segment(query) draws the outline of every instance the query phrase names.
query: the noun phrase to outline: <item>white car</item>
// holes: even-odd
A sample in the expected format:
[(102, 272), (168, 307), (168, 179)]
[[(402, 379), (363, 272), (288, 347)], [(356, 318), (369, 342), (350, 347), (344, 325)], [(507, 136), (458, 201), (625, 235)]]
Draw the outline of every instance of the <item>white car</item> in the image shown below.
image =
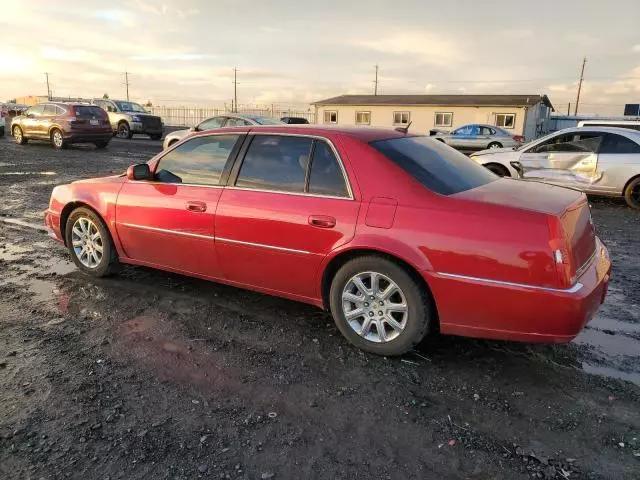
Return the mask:
[(471, 159), (483, 165), (498, 175), (545, 182), (577, 189), (595, 195), (624, 197), (629, 206), (640, 210), (640, 132), (632, 129), (609, 127), (577, 127), (558, 131), (514, 149), (494, 149), (477, 152), (471, 155)]

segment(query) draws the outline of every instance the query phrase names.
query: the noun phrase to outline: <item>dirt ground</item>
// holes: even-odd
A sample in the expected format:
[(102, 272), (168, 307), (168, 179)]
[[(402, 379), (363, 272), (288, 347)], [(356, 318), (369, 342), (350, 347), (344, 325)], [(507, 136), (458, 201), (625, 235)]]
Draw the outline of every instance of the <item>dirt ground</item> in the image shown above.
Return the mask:
[(144, 268), (127, 267), (117, 276), (102, 280), (89, 279), (75, 270), (64, 248), (38, 230), (18, 224), (40, 225), (53, 186), (76, 179), (121, 172), (130, 164), (145, 161), (160, 149), (160, 143), (142, 139), (114, 140), (105, 152), (82, 146), (58, 152), (43, 144), (14, 145), (8, 137), (0, 138), (0, 479), (194, 479), (198, 478), (447, 479), (639, 479), (640, 473), (640, 215), (617, 201), (592, 199), (594, 218), (599, 234), (611, 250), (614, 267), (608, 300), (587, 329), (570, 345), (548, 346), (482, 341), (451, 337), (431, 338), (403, 358), (387, 359), (358, 352), (343, 340), (328, 315), (310, 306)]

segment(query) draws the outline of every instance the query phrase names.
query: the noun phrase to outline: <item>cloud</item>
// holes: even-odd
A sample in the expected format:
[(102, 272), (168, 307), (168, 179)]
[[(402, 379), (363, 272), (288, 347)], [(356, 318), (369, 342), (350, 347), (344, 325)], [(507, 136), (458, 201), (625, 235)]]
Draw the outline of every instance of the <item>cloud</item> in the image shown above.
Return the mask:
[(94, 13), (94, 18), (101, 20), (105, 20), (109, 22), (114, 26), (135, 27), (136, 25), (136, 20), (134, 15), (130, 12), (123, 10), (113, 9), (115, 10), (99, 10)]
[(640, 54), (640, 44), (637, 44), (633, 46), (632, 49), (633, 52), (639, 52)]
[(159, 53), (149, 55), (137, 55), (129, 57), (131, 60), (140, 61), (188, 61), (201, 60), (205, 58), (210, 58), (211, 56), (203, 54), (197, 54), (165, 53), (167, 54)]
[(353, 45), (387, 54), (411, 57), (416, 61), (423, 63), (441, 66), (446, 66), (463, 61), (467, 57), (454, 42), (437, 34), (417, 31), (413, 32), (401, 32), (392, 34), (388, 36), (365, 39), (357, 39), (350, 41)]
[(41, 50), (42, 57), (46, 59), (55, 60), (77, 62), (91, 62), (99, 60), (99, 56), (95, 53), (80, 49), (64, 49), (48, 46), (44, 46)]

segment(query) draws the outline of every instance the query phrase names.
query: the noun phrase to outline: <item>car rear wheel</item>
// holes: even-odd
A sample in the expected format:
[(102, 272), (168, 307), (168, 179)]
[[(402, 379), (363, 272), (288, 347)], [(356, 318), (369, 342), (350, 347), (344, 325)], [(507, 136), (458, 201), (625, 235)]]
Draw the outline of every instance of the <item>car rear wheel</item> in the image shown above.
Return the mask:
[(130, 139), (133, 137), (133, 133), (130, 128), (128, 124), (128, 123), (123, 121), (119, 124), (118, 125), (117, 132), (117, 136), (120, 138), (126, 139)]
[(386, 356), (401, 355), (410, 350), (423, 339), (428, 331), (433, 316), (427, 293), (401, 266), (389, 260), (374, 256), (366, 256), (351, 260), (340, 268), (333, 279), (330, 291), (330, 305), (332, 314), (339, 330), (351, 343), (365, 351)]
[(22, 129), (18, 126), (14, 126), (13, 129), (12, 134), (16, 143), (20, 145), (22, 145), (26, 144), (28, 140), (24, 135)]
[(161, 133), (160, 135), (155, 134), (157, 135), (150, 135), (151, 140), (160, 140), (162, 137)]
[(489, 149), (495, 149), (502, 148), (503, 146), (501, 143), (497, 142), (491, 142), (488, 146)]
[(627, 203), (632, 208), (640, 210), (640, 177), (636, 177), (636, 178), (630, 181), (626, 187), (624, 192), (624, 196)]
[(50, 140), (53, 147), (58, 150), (65, 148), (67, 145), (64, 138), (62, 131), (56, 128), (51, 131), (50, 136)]
[(96, 141), (95, 144), (96, 148), (101, 149), (102, 149), (106, 148), (109, 142), (107, 141)]
[(73, 261), (80, 270), (89, 275), (97, 277), (107, 276), (115, 272), (118, 266), (117, 255), (108, 230), (98, 215), (90, 209), (82, 207), (73, 211), (68, 218), (65, 229), (65, 235), (66, 243)]
[(503, 165), (494, 163), (490, 163), (485, 165), (486, 168), (491, 171), (497, 175), (501, 177), (509, 177), (511, 176), (509, 170), (504, 166)]

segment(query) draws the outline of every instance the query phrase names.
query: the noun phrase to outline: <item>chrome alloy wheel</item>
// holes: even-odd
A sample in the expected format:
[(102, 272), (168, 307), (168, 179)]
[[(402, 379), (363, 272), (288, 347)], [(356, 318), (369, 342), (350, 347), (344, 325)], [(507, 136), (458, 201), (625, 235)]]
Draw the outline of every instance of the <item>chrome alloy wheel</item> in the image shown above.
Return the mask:
[(18, 127), (14, 127), (13, 134), (14, 138), (17, 143), (21, 143), (22, 141), (23, 133), (22, 135), (22, 130)]
[(79, 261), (87, 268), (96, 268), (101, 262), (103, 255), (103, 240), (97, 227), (89, 218), (83, 217), (79, 217), (73, 225), (71, 239), (74, 252)]
[(400, 335), (407, 325), (408, 313), (408, 307), (405, 296), (399, 286), (388, 277), (378, 272), (363, 272), (355, 275), (347, 282), (342, 293), (342, 307), (345, 318), (352, 329), (359, 335), (365, 339), (373, 342), (380, 343), (391, 341)]
[(53, 133), (53, 142), (56, 148), (61, 148), (63, 145), (64, 140), (62, 134), (59, 130), (55, 130)]

